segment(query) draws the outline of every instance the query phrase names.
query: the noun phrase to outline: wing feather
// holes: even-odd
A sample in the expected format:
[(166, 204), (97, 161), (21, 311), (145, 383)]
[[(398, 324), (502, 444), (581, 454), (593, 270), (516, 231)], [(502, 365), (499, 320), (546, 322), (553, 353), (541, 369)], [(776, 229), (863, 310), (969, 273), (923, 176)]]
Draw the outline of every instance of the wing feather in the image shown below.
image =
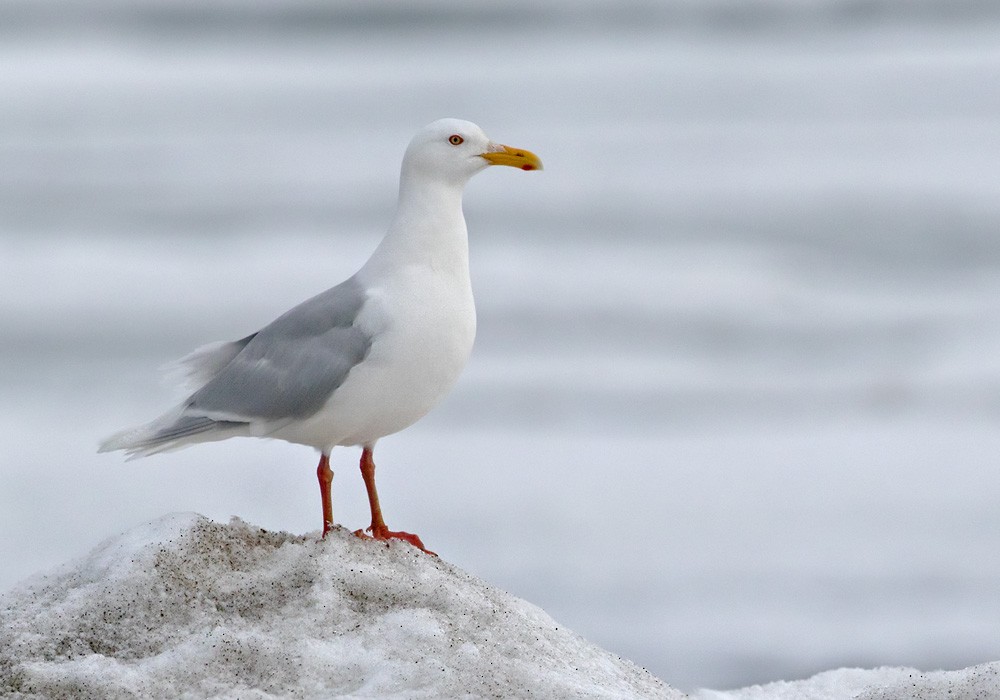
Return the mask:
[(190, 393), (198, 390), (211, 380), (241, 352), (256, 334), (254, 334), (237, 341), (226, 341), (211, 343), (200, 347), (181, 358), (164, 366), (162, 370), (167, 381), (172, 384), (179, 384)]
[(364, 359), (371, 345), (371, 337), (355, 324), (366, 299), (363, 287), (352, 277), (345, 282), (295, 307), (249, 338), (243, 348), (203, 386), (190, 397), (185, 408), (186, 415), (205, 415), (233, 420), (275, 420), (307, 417), (319, 410), (346, 378), (351, 369)]

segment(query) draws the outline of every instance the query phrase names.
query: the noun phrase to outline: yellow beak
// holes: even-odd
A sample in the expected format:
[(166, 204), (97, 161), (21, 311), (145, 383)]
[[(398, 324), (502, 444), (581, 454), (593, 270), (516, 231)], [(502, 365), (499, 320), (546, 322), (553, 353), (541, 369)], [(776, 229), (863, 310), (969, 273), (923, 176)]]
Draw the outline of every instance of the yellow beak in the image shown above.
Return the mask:
[(496, 150), (492, 150), (480, 155), (493, 165), (505, 165), (519, 168), (526, 171), (543, 169), (541, 160), (533, 153), (529, 151), (500, 144), (495, 144)]

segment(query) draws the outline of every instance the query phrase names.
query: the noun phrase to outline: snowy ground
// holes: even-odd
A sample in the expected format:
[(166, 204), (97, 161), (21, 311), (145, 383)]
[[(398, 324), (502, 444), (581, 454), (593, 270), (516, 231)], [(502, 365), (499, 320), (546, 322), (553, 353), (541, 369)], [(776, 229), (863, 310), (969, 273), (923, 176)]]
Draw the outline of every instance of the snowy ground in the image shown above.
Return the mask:
[[(681, 698), (685, 696), (637, 666), (587, 642), (536, 607), (487, 584), (442, 561), (398, 542), (388, 545), (357, 539), (341, 528), (327, 539), (270, 532), (235, 519), (224, 525), (191, 513), (167, 516), (103, 543), (88, 556), (47, 575), (37, 575), (0, 600), (0, 695), (15, 698), (285, 698)], [(1000, 662), (952, 673), (922, 673), (913, 669), (835, 670), (804, 681), (778, 683), (725, 692), (702, 690), (691, 695), (706, 700), (948, 698), (952, 700), (1000, 697)]]

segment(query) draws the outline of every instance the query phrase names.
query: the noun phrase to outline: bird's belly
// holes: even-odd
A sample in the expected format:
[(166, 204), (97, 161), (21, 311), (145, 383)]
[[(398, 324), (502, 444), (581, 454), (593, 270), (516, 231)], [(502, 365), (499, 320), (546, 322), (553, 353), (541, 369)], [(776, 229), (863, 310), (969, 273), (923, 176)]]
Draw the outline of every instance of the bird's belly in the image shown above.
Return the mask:
[(276, 436), (326, 449), (339, 445), (371, 445), (381, 437), (400, 431), (420, 419), (442, 399), (456, 382), (470, 355), (475, 335), (475, 311), (471, 294), (451, 294), (438, 292), (389, 304), (389, 298), (374, 297), (365, 311), (365, 322), (374, 325), (372, 346), (363, 361), (352, 369), (343, 383), (318, 413), (295, 427), (295, 435)]

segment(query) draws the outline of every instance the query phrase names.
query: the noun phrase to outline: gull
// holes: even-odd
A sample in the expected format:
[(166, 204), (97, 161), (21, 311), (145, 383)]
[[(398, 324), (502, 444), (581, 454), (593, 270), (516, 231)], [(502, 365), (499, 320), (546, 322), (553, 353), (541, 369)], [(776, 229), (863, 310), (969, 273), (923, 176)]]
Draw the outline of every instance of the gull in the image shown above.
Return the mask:
[(297, 305), (255, 333), (235, 341), (210, 343), (176, 362), (192, 393), (178, 406), (146, 424), (119, 432), (101, 443), (100, 452), (124, 450), (130, 459), (204, 442), (243, 436), (278, 439), (314, 447), (320, 454), (317, 472), (322, 501), (323, 537), (333, 528), (329, 455), (336, 446), (361, 446), (360, 464), (371, 511), (370, 537), (379, 540), (401, 539), (432, 555), (417, 535), (387, 528), (375, 484), (374, 448), (378, 439), (406, 428), (424, 416), (452, 388), (470, 356), (476, 329), (476, 315), (469, 271), (467, 228), (462, 209), (463, 189), (472, 176), (494, 164), (529, 170), (542, 169), (541, 160), (531, 152), (492, 142), (478, 126), (465, 120), (443, 119), (430, 124), (415, 134), (402, 159), (397, 210), (386, 234), (365, 264), (345, 281)]

